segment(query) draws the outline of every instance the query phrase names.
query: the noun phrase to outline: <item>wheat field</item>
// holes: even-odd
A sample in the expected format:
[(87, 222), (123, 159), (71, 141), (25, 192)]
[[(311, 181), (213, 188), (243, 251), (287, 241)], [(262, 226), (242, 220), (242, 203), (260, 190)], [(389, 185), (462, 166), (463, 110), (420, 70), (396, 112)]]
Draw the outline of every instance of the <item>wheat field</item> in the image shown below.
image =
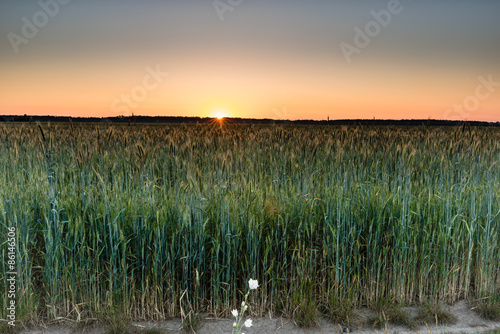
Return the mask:
[[(18, 316), (29, 319), (90, 316), (99, 309), (120, 306), (133, 319), (166, 319), (190, 310), (225, 316), (240, 301), (248, 278), (259, 279), (260, 289), (252, 296), (253, 314), (292, 312), (297, 300), (309, 299), (319, 311), (327, 310), (333, 301), (348, 300), (357, 305), (369, 305), (381, 297), (405, 305), (437, 300), (446, 302), (496, 295), (500, 292), (500, 128), (469, 128), (373, 126), (227, 125), (165, 125), (47, 124), (0, 124), (0, 235), (6, 235), (9, 227), (16, 226), (16, 252)], [(0, 268), (0, 294), (7, 292), (6, 260)], [(8, 255), (4, 240), (0, 240), (3, 259)], [(6, 311), (6, 298), (0, 298), (1, 312)]]

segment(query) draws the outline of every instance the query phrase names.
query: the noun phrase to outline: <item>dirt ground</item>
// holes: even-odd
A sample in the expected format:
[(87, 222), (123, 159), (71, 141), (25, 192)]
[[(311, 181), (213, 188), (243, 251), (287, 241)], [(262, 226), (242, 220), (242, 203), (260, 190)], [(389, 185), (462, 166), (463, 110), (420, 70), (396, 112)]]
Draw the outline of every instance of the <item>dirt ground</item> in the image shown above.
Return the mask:
[[(493, 331), (500, 331), (500, 322), (487, 321), (481, 318), (471, 310), (466, 302), (462, 301), (452, 306), (448, 306), (448, 310), (456, 316), (458, 320), (455, 324), (444, 326), (437, 326), (429, 324), (429, 326), (423, 326), (417, 330), (412, 331), (404, 327), (394, 326), (390, 326), (386, 329), (358, 328), (344, 328), (325, 319), (321, 319), (315, 327), (304, 329), (297, 327), (291, 319), (277, 318), (269, 318), (253, 319), (253, 326), (250, 328), (244, 328), (242, 333), (251, 334), (268, 334), (272, 333), (295, 334), (332, 333), (363, 333), (367, 334), (378, 333), (410, 334), (411, 333), (447, 333), (451, 334), (474, 333), (490, 333)], [(220, 334), (231, 333), (233, 319), (203, 319), (195, 333), (200, 334)], [(181, 328), (181, 323), (180, 319), (175, 319), (157, 324), (153, 323), (143, 322), (133, 323), (133, 325), (141, 328), (162, 327), (164, 333), (186, 333)], [(21, 334), (68, 334), (75, 333), (71, 328), (59, 325), (52, 325), (41, 328), (23, 330)], [(105, 332), (104, 328), (96, 328), (86, 333), (93, 334), (102, 334)], [(367, 310), (361, 310), (362, 317), (369, 317), (372, 313)], [(410, 313), (415, 313), (418, 311), (414, 308), (407, 308)]]

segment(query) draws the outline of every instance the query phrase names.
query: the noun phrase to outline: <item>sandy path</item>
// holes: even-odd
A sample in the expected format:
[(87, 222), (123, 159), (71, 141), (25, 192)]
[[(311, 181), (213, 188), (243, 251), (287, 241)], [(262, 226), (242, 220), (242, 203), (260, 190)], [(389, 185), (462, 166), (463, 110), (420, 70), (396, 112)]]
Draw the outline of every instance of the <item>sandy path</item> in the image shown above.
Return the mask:
[[(474, 333), (489, 333), (495, 330), (500, 332), (500, 322), (487, 321), (481, 318), (476, 314), (470, 310), (467, 303), (463, 301), (449, 307), (449, 310), (457, 317), (458, 321), (456, 324), (444, 326), (423, 326), (419, 330), (411, 331), (404, 327), (395, 326), (391, 326), (386, 330), (378, 330), (367, 328), (351, 329), (351, 333), (364, 333), (368, 334), (377, 333), (395, 333), (399, 334), (422, 333), (447, 333), (451, 334)], [(249, 328), (245, 328), (243, 332), (247, 334), (257, 334), (280, 333), (287, 334), (342, 333), (342, 328), (338, 325), (334, 324), (325, 319), (321, 319), (316, 327), (305, 329), (300, 328), (295, 325), (292, 320), (281, 318), (262, 318), (253, 320), (254, 327)], [(213, 319), (205, 319), (201, 323), (196, 332), (199, 334), (220, 334), (231, 333), (231, 327), (234, 320), (228, 319), (217, 320)], [(135, 326), (145, 328), (158, 326), (164, 329), (164, 333), (187, 333), (181, 330), (181, 323), (179, 319), (175, 319), (157, 324), (145, 322), (134, 323)], [(71, 328), (58, 325), (54, 325), (41, 328), (21, 331), (22, 334), (72, 334)], [(92, 334), (102, 334), (105, 332), (103, 328), (97, 328), (87, 333)], [(361, 314), (368, 315), (369, 311), (365, 310)], [(415, 312), (415, 309), (408, 308), (410, 312)]]

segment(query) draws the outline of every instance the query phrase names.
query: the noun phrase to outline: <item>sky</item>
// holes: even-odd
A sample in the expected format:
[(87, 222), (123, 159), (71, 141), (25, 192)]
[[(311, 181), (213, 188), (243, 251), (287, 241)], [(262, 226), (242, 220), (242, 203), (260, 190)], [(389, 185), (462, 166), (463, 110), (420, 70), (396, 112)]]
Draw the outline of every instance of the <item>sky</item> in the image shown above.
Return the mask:
[(136, 115), (267, 118), (282, 119), (438, 119), (500, 121), (500, 1), (490, 0), (353, 0), (349, 1), (327, 0), (107, 0), (37, 0), (10, 1), (0, 0), (0, 115), (123, 116)]

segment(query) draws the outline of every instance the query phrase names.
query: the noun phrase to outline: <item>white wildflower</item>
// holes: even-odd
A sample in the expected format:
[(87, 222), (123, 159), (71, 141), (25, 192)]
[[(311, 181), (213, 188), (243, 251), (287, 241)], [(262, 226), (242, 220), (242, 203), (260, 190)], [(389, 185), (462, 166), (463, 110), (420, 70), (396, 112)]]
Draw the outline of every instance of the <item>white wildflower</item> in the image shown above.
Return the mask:
[(257, 280), (249, 279), (248, 284), (249, 284), (249, 288), (252, 290), (257, 289), (259, 285)]

